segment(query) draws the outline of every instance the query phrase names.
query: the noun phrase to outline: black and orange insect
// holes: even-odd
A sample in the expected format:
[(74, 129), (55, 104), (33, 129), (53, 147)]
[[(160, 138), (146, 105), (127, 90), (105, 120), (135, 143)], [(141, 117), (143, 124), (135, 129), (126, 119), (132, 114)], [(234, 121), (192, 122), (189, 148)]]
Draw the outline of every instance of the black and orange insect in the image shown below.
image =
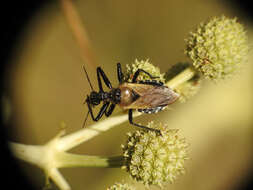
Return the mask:
[[(134, 74), (131, 82), (125, 82), (120, 63), (117, 63), (117, 73), (119, 84), (118, 88), (113, 88), (109, 80), (102, 69), (99, 66), (97, 69), (97, 78), (98, 82), (99, 92), (94, 91), (85, 68), (84, 69), (89, 83), (91, 87), (92, 91), (87, 97), (85, 103), (86, 101), (89, 110), (87, 115), (88, 117), (89, 112), (94, 121), (98, 121), (104, 114), (108, 117), (111, 115), (116, 105), (119, 105), (123, 110), (128, 110), (129, 120), (130, 124), (134, 125), (138, 127), (159, 132), (159, 131), (133, 122), (133, 108), (141, 112), (150, 114), (159, 112), (168, 105), (176, 101), (179, 95), (161, 82), (154, 80), (156, 78), (144, 70), (138, 69)], [(138, 81), (137, 78), (141, 72), (149, 76), (151, 80)], [(95, 117), (93, 112), (92, 107), (99, 105), (102, 101), (103, 104), (98, 114)], [(109, 92), (105, 92), (102, 86), (101, 77), (108, 88), (110, 89)], [(85, 120), (86, 122), (87, 116)]]

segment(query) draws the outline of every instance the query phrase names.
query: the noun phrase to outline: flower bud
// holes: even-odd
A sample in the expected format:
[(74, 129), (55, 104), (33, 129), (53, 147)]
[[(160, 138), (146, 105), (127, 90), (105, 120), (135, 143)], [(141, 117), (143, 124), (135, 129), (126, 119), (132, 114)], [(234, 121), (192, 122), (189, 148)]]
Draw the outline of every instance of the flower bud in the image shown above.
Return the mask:
[(189, 36), (186, 40), (186, 46), (185, 53), (193, 62), (194, 67), (198, 70), (205, 76), (210, 79), (217, 80), (226, 78), (230, 76), (235, 73), (238, 69), (240, 65), (247, 62), (248, 50), (249, 50), (246, 33), (242, 25), (237, 22), (236, 18), (230, 19), (224, 16), (219, 17), (215, 17), (206, 22), (199, 25), (194, 32), (191, 32)]
[(155, 126), (153, 122), (150, 122), (147, 127), (159, 129), (161, 131), (161, 135), (153, 131), (139, 130), (128, 134), (127, 142), (125, 146), (122, 146), (124, 154), (126, 161), (124, 168), (130, 173), (131, 177), (147, 186), (151, 185), (155, 185), (162, 186), (164, 183), (169, 182), (171, 183), (176, 179), (178, 175), (185, 173), (184, 163), (187, 158), (187, 150), (188, 144), (186, 143), (184, 138), (179, 137), (177, 129), (169, 129), (165, 126), (161, 124)]

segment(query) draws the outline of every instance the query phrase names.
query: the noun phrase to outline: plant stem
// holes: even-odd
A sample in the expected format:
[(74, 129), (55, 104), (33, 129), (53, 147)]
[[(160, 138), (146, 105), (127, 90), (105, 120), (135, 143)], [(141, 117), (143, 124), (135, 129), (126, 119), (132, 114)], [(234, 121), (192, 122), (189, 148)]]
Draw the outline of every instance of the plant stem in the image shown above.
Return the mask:
[[(12, 143), (11, 141), (10, 145), (15, 157), (30, 163), (36, 165), (41, 168), (44, 168), (49, 165), (48, 163), (50, 163), (50, 168), (55, 168), (78, 167), (120, 167), (124, 164), (124, 160), (123, 156), (103, 157), (99, 156), (95, 156), (81, 155), (59, 151), (53, 146), (30, 145), (26, 145), (17, 143)], [(53, 155), (52, 157), (47, 156), (49, 155), (50, 149), (54, 150)]]
[(42, 159), (45, 154), (45, 151), (44, 146), (40, 145), (27, 145), (16, 143), (10, 142), (9, 144), (11, 149), (14, 156), (22, 160), (30, 163), (35, 165), (39, 167), (42, 167), (43, 165), (43, 159)]
[[(12, 143), (11, 141), (10, 145), (15, 157), (30, 163), (36, 165), (41, 168), (47, 168), (44, 166), (50, 166), (50, 169), (53, 168), (79, 167), (120, 167), (124, 164), (124, 160), (123, 156), (103, 157), (99, 156), (95, 156), (81, 155), (59, 151), (53, 146), (28, 145), (27, 145), (16, 143)], [(52, 157), (48, 156), (52, 151), (53, 155)]]
[(183, 71), (167, 82), (166, 85), (173, 89), (174, 89), (179, 85), (191, 79), (196, 73), (196, 71), (191, 67), (186, 68), (184, 71)]
[(59, 171), (58, 169), (54, 168), (53, 167), (50, 171), (50, 174), (49, 174), (51, 178), (55, 183), (57, 186), (58, 184), (59, 189), (64, 190), (71, 190), (71, 188), (65, 179)]
[(28, 162), (37, 166), (45, 172), (46, 178), (50, 177), (58, 186), (62, 190), (69, 190), (71, 189), (69, 185), (65, 179), (59, 171), (58, 168), (77, 167), (109, 167), (111, 168), (118, 167), (118, 168), (124, 165), (124, 160), (123, 156), (106, 157), (96, 156), (81, 155), (69, 153), (64, 152), (57, 149), (57, 144), (59, 141), (61, 133), (44, 145), (27, 145), (16, 143), (10, 142), (9, 144), (14, 156), (24, 161)]
[(76, 167), (111, 167), (109, 168), (117, 167), (117, 168), (122, 166), (124, 164), (124, 160), (123, 156), (105, 157), (95, 156), (81, 155), (62, 152), (58, 153), (56, 157), (58, 158), (57, 167), (57, 168)]
[[(128, 120), (128, 115), (126, 114), (122, 114), (124, 115), (114, 116), (103, 120), (103, 121), (96, 123), (89, 127), (78, 131), (63, 137), (59, 139), (57, 146), (57, 149), (62, 151), (66, 151), (84, 142), (89, 140), (94, 137), (98, 135), (102, 132), (104, 132), (112, 128), (113, 127), (118, 125)], [(133, 112), (133, 116), (136, 117), (141, 115), (141, 113), (139, 112)]]

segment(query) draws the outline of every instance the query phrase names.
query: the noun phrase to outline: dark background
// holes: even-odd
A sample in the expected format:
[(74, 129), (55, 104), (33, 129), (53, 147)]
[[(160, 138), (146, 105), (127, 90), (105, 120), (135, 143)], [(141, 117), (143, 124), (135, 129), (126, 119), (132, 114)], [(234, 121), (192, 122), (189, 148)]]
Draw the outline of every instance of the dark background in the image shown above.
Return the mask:
[[(7, 87), (4, 82), (6, 70), (10, 63), (11, 55), (18, 50), (14, 48), (19, 42), (19, 37), (22, 33), (24, 29), (27, 25), (29, 21), (36, 13), (38, 11), (43, 8), (46, 4), (51, 3), (47, 0), (29, 1), (26, 0), (22, 1), (6, 1), (2, 2), (1, 9), (1, 33), (0, 37), (1, 47), (1, 85), (0, 87), (1, 91), (1, 96), (8, 91)], [(0, 170), (2, 175), (1, 186), (2, 188), (11, 189), (34, 189), (34, 187), (30, 184), (28, 179), (23, 176), (18, 163), (14, 161), (7, 146), (6, 139), (6, 131), (1, 130), (1, 136), (0, 140), (1, 148), (1, 159)], [(3, 122), (2, 113), (1, 116), (1, 129), (12, 128), (10, 123), (7, 127)]]
[[(0, 39), (1, 45), (1, 82), (1, 93), (5, 92), (8, 90), (4, 84), (4, 74), (9, 60), (11, 56), (16, 51), (15, 45), (19, 43), (19, 37), (28, 23), (30, 18), (38, 11), (44, 7), (47, 3), (53, 3), (46, 0), (29, 1), (23, 0), (25, 1), (5, 1), (1, 6), (1, 32)], [(6, 144), (5, 132), (2, 130), (0, 139), (1, 147), (1, 160), (5, 160), (0, 164), (1, 174), (5, 176), (1, 179), (1, 186), (10, 189), (32, 189), (32, 186), (30, 185), (28, 180), (23, 177), (18, 165), (14, 160), (13, 162)], [(252, 7), (249, 2), (245, 1), (241, 1), (233, 0), (229, 1), (227, 0), (223, 2), (229, 5), (232, 1), (232, 6), (234, 6), (248, 16), (252, 20), (253, 16)], [(248, 178), (244, 178), (244, 181), (241, 182), (236, 189), (253, 189), (253, 171), (248, 176)], [(3, 126), (3, 123), (0, 124), (2, 125), (1, 129), (7, 128), (11, 128), (11, 126)]]

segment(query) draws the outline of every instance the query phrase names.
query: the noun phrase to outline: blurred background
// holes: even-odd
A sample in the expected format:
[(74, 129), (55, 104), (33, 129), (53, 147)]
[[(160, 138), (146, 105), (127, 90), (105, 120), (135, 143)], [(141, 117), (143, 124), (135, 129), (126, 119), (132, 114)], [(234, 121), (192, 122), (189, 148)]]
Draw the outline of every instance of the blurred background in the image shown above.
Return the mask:
[[(14, 5), (19, 11), (9, 12), (6, 21), (6, 28), (3, 40), (5, 51), (3, 51), (4, 67), (1, 99), (3, 111), (2, 117), (5, 130), (9, 140), (26, 144), (44, 144), (58, 133), (60, 129), (60, 124), (63, 120), (67, 126), (67, 134), (80, 129), (87, 111), (87, 106), (82, 104), (90, 90), (82, 68), (83, 62), (79, 48), (64, 17), (59, 1), (45, 1), (36, 3), (18, 3)], [(184, 40), (188, 34), (192, 30), (201, 22), (211, 17), (224, 15), (231, 18), (238, 17), (239, 22), (244, 24), (250, 39), (253, 33), (251, 15), (241, 6), (234, 1), (203, 0), (151, 1), (104, 1), (80, 0), (74, 2), (88, 34), (95, 57), (94, 64), (86, 65), (92, 84), (96, 87), (97, 83), (95, 70), (98, 65), (102, 67), (114, 86), (117, 86), (116, 63), (121, 62), (123, 69), (126, 64), (133, 63), (135, 59), (142, 60), (148, 59), (165, 73), (174, 63), (189, 61), (183, 52), (185, 45)], [(242, 71), (232, 79), (216, 84), (209, 82), (204, 82), (198, 94), (183, 104), (176, 103), (170, 107), (174, 109), (154, 115), (142, 116), (136, 120), (144, 124), (149, 120), (166, 122), (170, 128), (179, 128), (181, 133), (190, 144), (189, 153), (191, 158), (186, 163), (186, 174), (179, 177), (174, 184), (169, 185), (164, 189), (177, 190), (204, 190), (245, 189), (251, 185), (253, 167), (252, 162), (253, 137), (252, 98), (253, 93), (251, 57), (248, 65), (243, 66)], [(118, 169), (76, 168), (68, 168), (61, 171), (73, 189), (78, 190), (84, 189), (97, 190), (104, 189), (117, 181), (125, 181), (135, 185), (140, 189), (146, 189), (141, 185), (136, 183), (130, 179), (125, 171)], [(127, 132), (136, 129), (125, 123), (71, 150), (71, 152), (82, 154), (108, 156), (121, 154), (120, 145), (125, 142)], [(3, 166), (9, 181), (8, 186), (12, 186), (14, 172), (18, 167), (29, 183), (33, 184), (35, 189), (42, 189), (45, 179), (42, 171), (28, 164), (19, 161)], [(7, 155), (8, 150), (3, 148), (2, 155)], [(94, 122), (89, 118), (86, 125), (90, 125)], [(25, 181), (16, 179), (23, 187)], [(114, 113), (121, 112), (118, 107)], [(150, 189), (159, 189), (154, 186)], [(6, 143), (1, 138), (2, 144)]]

